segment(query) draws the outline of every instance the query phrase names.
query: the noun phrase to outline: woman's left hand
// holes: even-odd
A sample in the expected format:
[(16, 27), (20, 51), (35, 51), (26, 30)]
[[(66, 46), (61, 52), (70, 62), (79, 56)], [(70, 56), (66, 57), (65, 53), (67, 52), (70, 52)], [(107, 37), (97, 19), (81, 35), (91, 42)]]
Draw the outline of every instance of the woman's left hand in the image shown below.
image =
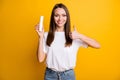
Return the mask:
[(80, 33), (78, 33), (75, 26), (74, 27), (74, 31), (70, 32), (69, 35), (71, 39), (79, 39), (80, 35)]
[(84, 35), (77, 32), (75, 25), (74, 27), (74, 31), (69, 33), (70, 38), (74, 40), (75, 39), (80, 39), (81, 40), (90, 46), (94, 48), (100, 48), (100, 44), (95, 40)]

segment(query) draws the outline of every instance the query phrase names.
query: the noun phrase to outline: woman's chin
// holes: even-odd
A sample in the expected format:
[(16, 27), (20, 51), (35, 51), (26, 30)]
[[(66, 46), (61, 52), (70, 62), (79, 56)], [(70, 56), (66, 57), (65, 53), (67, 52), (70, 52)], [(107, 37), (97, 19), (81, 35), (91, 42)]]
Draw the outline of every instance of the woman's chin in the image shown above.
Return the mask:
[(65, 25), (62, 24), (60, 24), (56, 26), (60, 27), (63, 27)]

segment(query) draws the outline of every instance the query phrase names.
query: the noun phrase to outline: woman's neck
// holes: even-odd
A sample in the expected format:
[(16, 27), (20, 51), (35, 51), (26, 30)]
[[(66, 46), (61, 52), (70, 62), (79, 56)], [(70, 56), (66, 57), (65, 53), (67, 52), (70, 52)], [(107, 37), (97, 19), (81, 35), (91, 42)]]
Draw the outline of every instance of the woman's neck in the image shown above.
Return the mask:
[(64, 31), (64, 27), (57, 27), (56, 30), (56, 32), (63, 32)]

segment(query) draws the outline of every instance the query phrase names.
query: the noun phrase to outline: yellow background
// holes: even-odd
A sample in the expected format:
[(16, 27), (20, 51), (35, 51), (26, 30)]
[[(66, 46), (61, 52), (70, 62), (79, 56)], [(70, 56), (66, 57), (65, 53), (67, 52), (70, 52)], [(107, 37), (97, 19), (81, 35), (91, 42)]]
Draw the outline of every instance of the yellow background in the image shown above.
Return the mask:
[(78, 52), (77, 59), (77, 66), (76, 64), (75, 72), (77, 80), (120, 80), (120, 46), (119, 48), (120, 42), (120, 1), (118, 0), (0, 0), (0, 80), (43, 80), (44, 73), (45, 67), (45, 63), (39, 63), (37, 59), (37, 53), (36, 55), (38, 43), (38, 36), (34, 28), (34, 27), (39, 21), (39, 19), (40, 15), (44, 15), (45, 17), (44, 23), (45, 31), (48, 31), (49, 22), (50, 18), (51, 11), (54, 5), (57, 3), (61, 2), (65, 4), (68, 8), (71, 15), (71, 24), (73, 25), (75, 24), (79, 32), (97, 40), (101, 45), (101, 49), (86, 48), (80, 48)]

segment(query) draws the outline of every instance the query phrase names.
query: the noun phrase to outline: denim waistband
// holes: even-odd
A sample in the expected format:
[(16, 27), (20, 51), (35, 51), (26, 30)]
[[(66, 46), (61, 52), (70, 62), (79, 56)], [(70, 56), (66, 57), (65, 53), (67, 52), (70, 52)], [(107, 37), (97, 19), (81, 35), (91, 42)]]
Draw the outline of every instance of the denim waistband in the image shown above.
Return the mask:
[(46, 69), (57, 73), (64, 73), (72, 70), (74, 69), (71, 69), (63, 71), (56, 71), (50, 68), (46, 67)]
[(45, 77), (44, 80), (75, 80), (75, 77), (73, 69), (71, 69), (63, 71), (55, 71), (50, 68), (46, 67)]

